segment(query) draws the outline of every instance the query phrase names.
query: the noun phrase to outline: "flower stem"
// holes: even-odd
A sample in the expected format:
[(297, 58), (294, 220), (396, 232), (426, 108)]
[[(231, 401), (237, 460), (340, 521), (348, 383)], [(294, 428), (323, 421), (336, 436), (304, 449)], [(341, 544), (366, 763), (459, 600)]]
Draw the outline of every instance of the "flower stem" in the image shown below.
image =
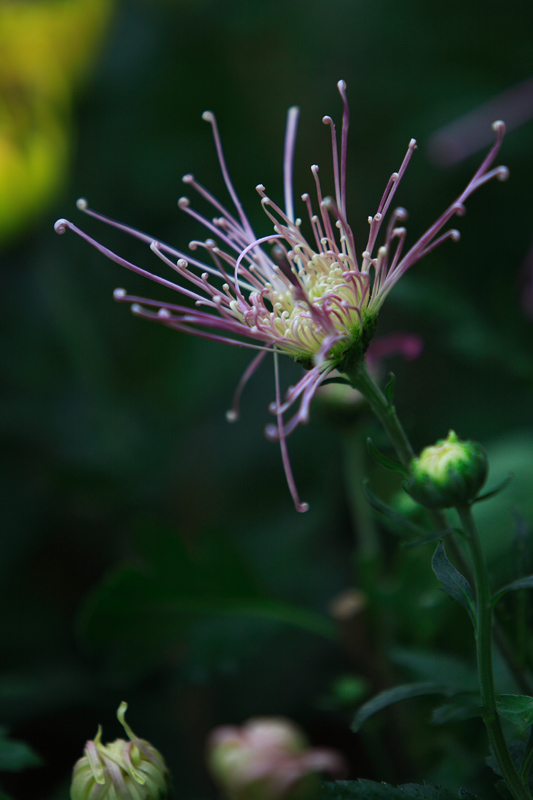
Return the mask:
[[(411, 444), (397, 415), (395, 407), (383, 393), (371, 376), (364, 360), (359, 362), (353, 371), (345, 373), (350, 380), (353, 386), (361, 392), (387, 432), (398, 457), (404, 466), (408, 466), (415, 454)], [(509, 646), (506, 638), (496, 619), (494, 626), (494, 637), (497, 645), (504, 659), (507, 663), (518, 685), (525, 694), (532, 694), (533, 690), (528, 679), (521, 668)], [(454, 539), (450, 536), (449, 547), (461, 571), (468, 576), (469, 569), (463, 554)], [(437, 509), (429, 511), (435, 531), (444, 530), (449, 526), (444, 513)]]
[(358, 364), (353, 373), (347, 375), (354, 387), (361, 392), (369, 404), (372, 410), (381, 422), (388, 434), (402, 464), (406, 467), (416, 455), (397, 415), (395, 407), (386, 397), (370, 375), (365, 361), (361, 360)]
[[(492, 667), (493, 611), (485, 561), (478, 533), (469, 509), (458, 510), (467, 535), (473, 563), (479, 619), (476, 640), (479, 676), (483, 702), (487, 715), (485, 722), (490, 740), (500, 767), (511, 792), (516, 799), (526, 800), (530, 795), (513, 764), (505, 740), (496, 708)], [(414, 456), (414, 450), (397, 415), (395, 407), (373, 380), (364, 361), (361, 361), (351, 373), (346, 373), (353, 386), (362, 393), (387, 432), (398, 457), (403, 465), (408, 466)], [(494, 627), (495, 640), (521, 688), (528, 688), (528, 682), (519, 669), (513, 654), (507, 646), (505, 638), (496, 623)], [(443, 511), (436, 509), (430, 513), (436, 530), (444, 530), (447, 526)], [(451, 536), (450, 545), (463, 572), (467, 571), (464, 556)], [(467, 514), (463, 520), (462, 513)]]
[(483, 718), (492, 747), (504, 778), (515, 800), (525, 800), (530, 798), (529, 791), (520, 777), (513, 763), (506, 743), (497, 709), (493, 671), (492, 646), (493, 606), (485, 559), (479, 535), (469, 506), (458, 506), (457, 510), (467, 539), (473, 566), (477, 611), (476, 645), (479, 683), (484, 712)]

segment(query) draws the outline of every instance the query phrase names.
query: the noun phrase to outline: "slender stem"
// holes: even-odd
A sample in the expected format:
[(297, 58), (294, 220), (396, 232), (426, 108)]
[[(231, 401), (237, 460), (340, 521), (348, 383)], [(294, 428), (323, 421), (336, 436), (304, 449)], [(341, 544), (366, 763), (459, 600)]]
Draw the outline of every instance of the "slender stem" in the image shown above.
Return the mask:
[[(411, 444), (397, 415), (395, 407), (386, 397), (370, 375), (364, 360), (358, 363), (353, 372), (346, 372), (353, 386), (363, 394), (373, 411), (387, 432), (399, 459), (404, 466), (408, 466), (415, 454)], [(533, 694), (533, 688), (518, 663), (508, 644), (507, 639), (497, 621), (494, 626), (494, 638), (503, 657), (507, 663), (519, 687), (527, 694)], [(454, 539), (450, 536), (449, 547), (461, 571), (468, 576), (469, 568), (461, 550)], [(449, 526), (443, 511), (433, 510), (429, 512), (435, 530), (444, 530)]]
[(458, 506), (457, 509), (469, 547), (474, 571), (477, 612), (476, 644), (479, 684), (484, 711), (483, 718), (491, 744), (505, 780), (511, 793), (516, 800), (525, 800), (530, 797), (529, 793), (514, 765), (507, 746), (498, 714), (494, 684), (492, 650), (493, 605), (485, 559), (477, 529), (469, 506)]
[(529, 772), (533, 761), (533, 727), (530, 731), (529, 739), (527, 744), (526, 749), (520, 771), (520, 778), (527, 784)]
[(353, 373), (348, 375), (353, 386), (363, 394), (375, 414), (380, 420), (387, 432), (402, 464), (406, 467), (416, 455), (397, 415), (395, 407), (386, 397), (370, 375), (365, 361), (361, 360), (358, 364)]

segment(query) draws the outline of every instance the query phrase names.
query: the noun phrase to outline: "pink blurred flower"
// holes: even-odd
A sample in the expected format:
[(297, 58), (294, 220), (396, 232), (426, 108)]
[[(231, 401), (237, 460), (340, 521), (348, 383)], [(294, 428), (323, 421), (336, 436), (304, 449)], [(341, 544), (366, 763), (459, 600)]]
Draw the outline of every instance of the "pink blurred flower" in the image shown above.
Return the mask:
[(207, 760), (209, 769), (215, 782), (230, 800), (305, 800), (316, 795), (319, 789), (317, 773), (327, 772), (339, 777), (345, 775), (346, 767), (343, 759), (337, 752), (327, 749), (310, 747), (304, 734), (294, 723), (287, 719), (271, 717), (251, 719), (241, 727), (225, 726), (215, 729), (210, 735), (207, 745)]

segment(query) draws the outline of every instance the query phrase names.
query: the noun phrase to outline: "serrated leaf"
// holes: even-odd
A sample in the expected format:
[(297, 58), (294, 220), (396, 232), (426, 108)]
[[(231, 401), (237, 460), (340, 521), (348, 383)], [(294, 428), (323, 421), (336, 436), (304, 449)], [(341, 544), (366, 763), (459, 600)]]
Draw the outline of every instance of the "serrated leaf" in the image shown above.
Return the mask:
[(433, 571), (440, 582), (444, 591), (464, 607), (469, 615), (473, 625), (476, 627), (476, 610), (474, 597), (469, 583), (465, 577), (457, 570), (447, 557), (444, 545), (441, 543), (437, 548), (433, 557), (432, 564)]
[(398, 472), (405, 476), (409, 475), (408, 469), (401, 464), (389, 458), (379, 451), (372, 441), (370, 437), (367, 440), (367, 446), (370, 454), (376, 462), (388, 470)]
[(459, 790), (459, 798), (462, 800), (481, 800), (480, 796), (473, 793), (461, 787)]
[(495, 605), (503, 595), (510, 591), (516, 591), (529, 588), (533, 588), (533, 575), (529, 575), (516, 580), (497, 591), (492, 598), (493, 605)]
[(429, 784), (406, 784), (395, 786), (385, 783), (380, 783), (365, 779), (361, 779), (354, 781), (348, 781), (326, 782), (322, 784), (322, 800), (408, 800), (457, 800), (457, 796), (446, 789)]
[(533, 724), (533, 697), (525, 695), (509, 694), (502, 694), (497, 696), (497, 705), (498, 713), (513, 724), (517, 725), (524, 729)]
[(445, 694), (449, 691), (449, 687), (445, 683), (427, 682), (420, 682), (416, 683), (403, 684), (382, 692), (372, 698), (358, 709), (350, 728), (356, 733), (361, 727), (371, 716), (392, 705), (403, 701), (420, 697), (438, 694)]

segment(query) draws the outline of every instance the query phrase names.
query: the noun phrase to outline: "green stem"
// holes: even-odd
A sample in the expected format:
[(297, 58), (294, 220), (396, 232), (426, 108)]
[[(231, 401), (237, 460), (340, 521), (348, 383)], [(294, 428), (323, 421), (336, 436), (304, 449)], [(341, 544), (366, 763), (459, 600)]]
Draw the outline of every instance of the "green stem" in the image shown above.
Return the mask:
[(529, 738), (520, 771), (520, 776), (523, 781), (527, 784), (529, 772), (533, 761), (533, 727), (530, 731)]
[[(517, 799), (525, 800), (531, 796), (522, 782), (513, 764), (504, 738), (500, 720), (497, 714), (492, 671), (492, 649), (493, 615), (490, 591), (484, 557), (475, 525), (467, 508), (469, 528), (464, 531), (470, 533), (470, 522), (475, 534), (470, 536), (469, 541), (473, 561), (480, 619), (476, 641), (478, 658), (479, 675), (484, 706), (488, 701), (488, 717), (487, 728), (494, 751), (510, 790)], [(408, 466), (414, 456), (414, 451), (399, 419), (394, 406), (383, 393), (369, 374), (366, 364), (363, 359), (352, 371), (346, 373), (354, 387), (362, 393), (387, 432), (399, 459), (403, 465)], [(513, 654), (507, 646), (506, 639), (496, 623), (494, 627), (495, 639), (503, 655), (510, 667), (519, 685), (528, 688), (528, 682), (517, 665)], [(447, 527), (445, 515), (438, 510), (431, 512), (432, 521), (436, 530), (443, 530)], [(463, 555), (453, 538), (451, 538), (450, 545), (463, 572), (468, 572)], [(467, 519), (462, 524), (467, 525)]]
[(493, 750), (507, 785), (515, 800), (525, 800), (530, 798), (529, 792), (520, 777), (512, 761), (503, 732), (500, 719), (498, 715), (493, 672), (492, 645), (493, 610), (491, 593), (485, 559), (477, 529), (469, 506), (458, 506), (457, 509), (469, 547), (473, 566), (477, 609), (476, 645), (479, 683), (484, 712), (483, 718)]
[[(380, 421), (387, 432), (399, 459), (404, 466), (408, 466), (415, 455), (411, 444), (398, 417), (394, 406), (383, 393), (369, 373), (366, 364), (363, 360), (351, 372), (345, 371), (353, 386), (363, 394), (374, 413)], [(498, 647), (504, 659), (507, 663), (518, 685), (525, 694), (533, 694), (533, 688), (517, 661), (497, 620), (494, 627), (494, 636)], [(468, 576), (469, 569), (462, 552), (453, 537), (449, 539), (449, 548), (461, 572)], [(449, 527), (448, 522), (442, 511), (432, 509), (429, 513), (435, 530), (443, 530)]]
[(397, 415), (395, 407), (386, 397), (370, 375), (365, 361), (362, 360), (348, 377), (354, 387), (360, 391), (364, 396), (375, 414), (381, 422), (388, 434), (402, 464), (406, 467), (416, 455)]
[[(352, 385), (362, 393), (373, 411), (382, 424), (388, 434), (392, 444), (400, 461), (404, 466), (409, 467), (410, 463), (415, 456), (415, 452), (399, 419), (395, 407), (383, 393), (370, 375), (365, 360), (359, 362), (353, 373), (348, 375)], [(448, 527), (447, 520), (442, 512), (435, 510), (429, 513), (436, 530), (443, 530)]]

